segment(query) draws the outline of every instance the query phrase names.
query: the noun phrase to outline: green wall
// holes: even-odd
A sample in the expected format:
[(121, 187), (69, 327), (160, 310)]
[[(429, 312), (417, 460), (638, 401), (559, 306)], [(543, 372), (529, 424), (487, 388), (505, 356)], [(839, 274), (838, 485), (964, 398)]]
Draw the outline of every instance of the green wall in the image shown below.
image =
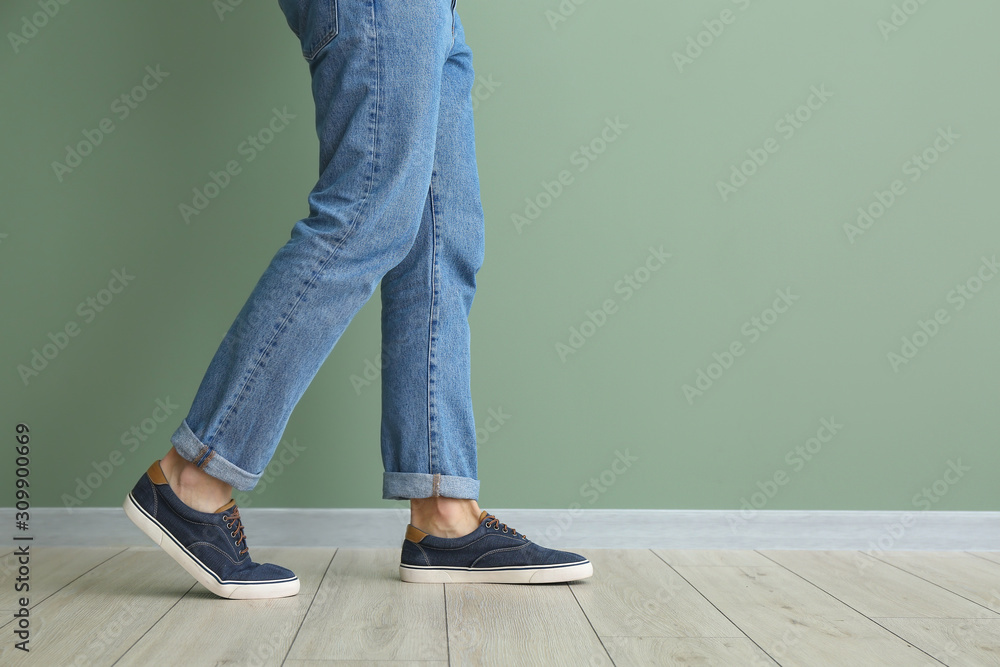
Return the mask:
[[(994, 279), (1000, 240), (996, 201), (1000, 5), (991, 0), (799, 2), (795, 0), (686, 2), (563, 0), (489, 2), (458, 0), (478, 74), (477, 145), (488, 248), (472, 315), (474, 396), (479, 438), (482, 507), (736, 509), (746, 500), (766, 509), (996, 510), (999, 279)], [(218, 344), (267, 262), (305, 211), (318, 160), (308, 70), (276, 2), (242, 2), (220, 16), (213, 2), (70, 1), (33, 33), (25, 24), (41, 5), (11, 0), (0, 8), (2, 119), (0, 275), (3, 288), (2, 427), (11, 446), (18, 421), (31, 425), (33, 505), (114, 506), (170, 441)], [(246, 505), (286, 507), (382, 507), (378, 382), (357, 386), (379, 356), (378, 294), (348, 329), (292, 415), (271, 484), (237, 498)], [(178, 206), (232, 158), (243, 170), (187, 225)], [(285, 107), (296, 118), (251, 162), (237, 148)], [(70, 172), (57, 175), (52, 165), (107, 117), (113, 130)], [(24, 381), (17, 370), (69, 325), (75, 333), (42, 371)], [(147, 66), (167, 73), (126, 118), (116, 98), (143, 82)], [(135, 277), (98, 312), (86, 306), (122, 268)], [(158, 400), (177, 404), (166, 422), (153, 421)], [(144, 422), (150, 436), (123, 444), (122, 434)], [(0, 477), (13, 479), (13, 449), (5, 446)]]

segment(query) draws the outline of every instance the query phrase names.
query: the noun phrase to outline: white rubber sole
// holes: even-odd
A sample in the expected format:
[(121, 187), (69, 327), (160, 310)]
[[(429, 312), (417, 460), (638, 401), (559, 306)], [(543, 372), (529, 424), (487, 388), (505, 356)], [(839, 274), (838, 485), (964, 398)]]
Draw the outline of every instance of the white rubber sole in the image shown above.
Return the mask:
[(229, 599), (263, 599), (285, 597), (296, 595), (301, 587), (298, 578), (249, 584), (220, 581), (206, 566), (178, 542), (154, 519), (143, 510), (129, 492), (122, 506), (128, 518), (200, 583), (206, 588), (218, 596)]
[(523, 584), (559, 583), (589, 578), (593, 573), (592, 562), (587, 561), (571, 565), (560, 565), (531, 568), (460, 568), (456, 567), (448, 568), (400, 565), (400, 577), (402, 581), (413, 583), (500, 583)]

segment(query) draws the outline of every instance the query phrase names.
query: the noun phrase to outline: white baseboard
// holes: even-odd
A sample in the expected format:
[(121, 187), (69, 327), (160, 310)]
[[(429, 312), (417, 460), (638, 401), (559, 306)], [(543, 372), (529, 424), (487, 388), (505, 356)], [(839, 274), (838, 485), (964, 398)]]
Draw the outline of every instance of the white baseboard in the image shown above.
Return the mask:
[[(542, 545), (557, 548), (784, 549), (881, 550), (947, 550), (1000, 551), (1000, 512), (972, 511), (800, 511), (762, 510), (749, 517), (733, 510), (586, 510), (489, 509), (503, 521)], [(249, 545), (260, 546), (399, 548), (409, 517), (408, 508), (401, 507), (385, 509), (309, 509), (241, 508)], [(148, 546), (152, 544), (117, 508), (33, 508), (28, 533), (36, 546)], [(14, 509), (0, 507), (0, 522), (14, 533)]]

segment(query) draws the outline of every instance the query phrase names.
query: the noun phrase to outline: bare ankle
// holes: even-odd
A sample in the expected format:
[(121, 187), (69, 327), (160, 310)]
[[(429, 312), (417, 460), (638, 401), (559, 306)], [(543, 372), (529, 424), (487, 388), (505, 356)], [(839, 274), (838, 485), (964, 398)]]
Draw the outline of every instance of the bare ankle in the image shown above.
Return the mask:
[(410, 523), (421, 530), (435, 536), (447, 538), (459, 537), (469, 534), (478, 527), (481, 511), (475, 499), (459, 499), (436, 496), (422, 499), (411, 499), (411, 510)]
[(161, 467), (171, 489), (183, 503), (198, 511), (212, 513), (231, 499), (232, 487), (226, 483), (206, 473), (191, 462), (181, 457), (173, 447), (161, 461)]

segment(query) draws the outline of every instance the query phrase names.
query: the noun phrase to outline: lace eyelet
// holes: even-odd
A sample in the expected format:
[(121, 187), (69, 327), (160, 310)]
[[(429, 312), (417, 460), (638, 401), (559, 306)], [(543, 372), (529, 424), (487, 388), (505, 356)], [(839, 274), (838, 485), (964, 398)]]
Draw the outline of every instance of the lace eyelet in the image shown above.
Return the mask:
[(236, 534), (234, 530), (232, 533), (231, 531), (231, 537), (235, 538), (236, 536)]
[(502, 532), (505, 533), (509, 532), (508, 531), (506, 527), (505, 527)]

